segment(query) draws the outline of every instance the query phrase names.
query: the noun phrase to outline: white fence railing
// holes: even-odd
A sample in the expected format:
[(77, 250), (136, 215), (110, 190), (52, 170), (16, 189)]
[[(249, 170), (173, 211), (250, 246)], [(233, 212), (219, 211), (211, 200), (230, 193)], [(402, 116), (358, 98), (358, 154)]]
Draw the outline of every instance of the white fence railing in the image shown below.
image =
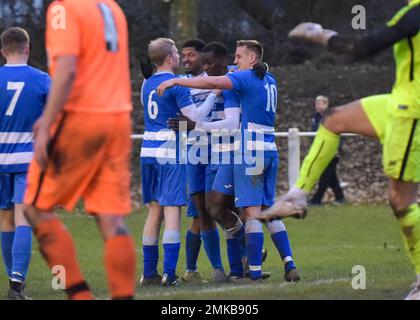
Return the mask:
[[(298, 128), (290, 128), (288, 132), (275, 132), (274, 134), (276, 138), (288, 138), (288, 180), (289, 186), (293, 186), (298, 178), (301, 164), (300, 157), (300, 141), (301, 137), (314, 137), (316, 134), (316, 132), (300, 132)], [(143, 134), (134, 134), (131, 136), (133, 140), (139, 140), (143, 139)], [(352, 134), (344, 134), (341, 136), (356, 136), (358, 135)]]

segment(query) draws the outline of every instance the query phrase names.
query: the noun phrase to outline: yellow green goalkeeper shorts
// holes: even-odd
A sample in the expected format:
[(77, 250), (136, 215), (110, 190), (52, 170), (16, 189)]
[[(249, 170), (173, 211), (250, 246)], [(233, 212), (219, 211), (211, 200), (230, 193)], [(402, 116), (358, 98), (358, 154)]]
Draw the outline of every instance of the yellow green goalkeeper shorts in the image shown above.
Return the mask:
[(388, 177), (401, 181), (419, 183), (420, 179), (420, 119), (396, 117), (389, 112), (392, 102), (390, 94), (367, 97), (361, 100), (361, 104), (383, 147), (382, 157), (384, 172)]

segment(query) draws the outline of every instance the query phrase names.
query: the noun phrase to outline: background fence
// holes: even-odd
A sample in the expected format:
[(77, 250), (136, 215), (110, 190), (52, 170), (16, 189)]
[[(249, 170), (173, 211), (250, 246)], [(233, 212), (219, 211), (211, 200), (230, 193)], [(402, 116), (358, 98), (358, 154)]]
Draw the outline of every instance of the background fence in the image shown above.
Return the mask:
[[(291, 128), (286, 132), (275, 132), (274, 134), (276, 138), (286, 138), (288, 142), (288, 170), (287, 168), (288, 176), (288, 180), (289, 188), (294, 185), (298, 178), (300, 169), (301, 161), (301, 152), (300, 154), (301, 146), (301, 137), (314, 137), (316, 134), (316, 132), (300, 132), (298, 128)], [(143, 140), (143, 134), (133, 134), (132, 137), (133, 140)], [(342, 136), (347, 137), (356, 136), (358, 135), (352, 134), (343, 134)]]

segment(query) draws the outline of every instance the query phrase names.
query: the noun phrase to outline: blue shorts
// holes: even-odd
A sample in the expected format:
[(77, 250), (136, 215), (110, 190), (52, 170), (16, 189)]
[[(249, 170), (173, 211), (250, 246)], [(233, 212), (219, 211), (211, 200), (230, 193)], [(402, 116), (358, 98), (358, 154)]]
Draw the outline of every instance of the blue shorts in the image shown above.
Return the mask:
[(143, 200), (144, 204), (150, 203), (151, 201), (157, 202), (162, 206), (185, 206), (188, 202), (186, 190), (186, 180), (185, 165), (175, 165), (167, 164), (163, 165), (157, 164), (147, 164), (141, 163), (141, 167)]
[[(234, 196), (233, 165), (223, 164), (213, 164), (205, 165), (199, 164), (197, 165), (190, 165), (191, 173), (188, 177), (195, 188), (195, 192), (188, 192), (192, 195), (199, 192), (206, 192), (216, 191), (227, 195)], [(188, 217), (197, 218), (199, 217), (199, 213), (196, 209), (194, 204), (190, 196), (188, 207), (186, 212)], [(195, 166), (197, 168), (191, 168)]]
[(27, 172), (22, 172), (20, 173), (0, 173), (0, 209), (5, 210), (13, 208), (15, 204), (22, 204), (24, 196), (26, 185), (27, 176)]
[(199, 218), (199, 213), (194, 204), (192, 197), (194, 194), (208, 192), (207, 188), (207, 184), (209, 165), (199, 163), (199, 164), (186, 164), (188, 193), (189, 197), (188, 205), (186, 213), (187, 217), (194, 218)]
[(264, 167), (261, 173), (254, 175), (247, 175), (246, 168), (255, 168), (255, 165), (241, 164), (235, 164), (234, 168), (235, 202), (235, 206), (239, 208), (254, 206), (273, 206), (276, 192), (276, 185), (278, 166), (278, 158), (267, 158), (264, 159)]
[(207, 165), (205, 164), (193, 164), (187, 163), (186, 168), (188, 191), (189, 196), (190, 195), (194, 195), (193, 194), (205, 192), (206, 188), (205, 177), (206, 179), (206, 171)]
[(199, 213), (196, 208), (192, 199), (190, 195), (188, 198), (188, 203), (186, 213), (187, 217), (194, 218), (199, 218)]
[(215, 164), (213, 165), (209, 165), (209, 169), (207, 173), (206, 180), (206, 192), (214, 191), (222, 193), (230, 196), (234, 195), (234, 164)]

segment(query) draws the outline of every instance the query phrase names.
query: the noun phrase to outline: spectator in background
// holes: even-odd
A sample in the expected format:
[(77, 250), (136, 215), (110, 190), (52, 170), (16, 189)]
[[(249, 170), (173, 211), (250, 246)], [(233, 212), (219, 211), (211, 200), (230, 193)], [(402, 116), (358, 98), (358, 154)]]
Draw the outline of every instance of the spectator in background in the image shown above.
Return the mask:
[[(321, 205), (323, 197), (328, 187), (330, 186), (334, 193), (335, 197), (335, 204), (343, 204), (345, 200), (343, 192), (337, 174), (337, 165), (339, 161), (339, 154), (341, 151), (341, 145), (339, 146), (339, 152), (333, 159), (327, 167), (321, 177), (319, 181), (317, 191), (309, 202), (310, 205)], [(318, 96), (315, 101), (315, 108), (316, 112), (312, 119), (312, 124), (311, 131), (316, 132), (318, 129), (321, 120), (325, 112), (329, 106), (329, 101), (328, 97), (324, 96)]]

